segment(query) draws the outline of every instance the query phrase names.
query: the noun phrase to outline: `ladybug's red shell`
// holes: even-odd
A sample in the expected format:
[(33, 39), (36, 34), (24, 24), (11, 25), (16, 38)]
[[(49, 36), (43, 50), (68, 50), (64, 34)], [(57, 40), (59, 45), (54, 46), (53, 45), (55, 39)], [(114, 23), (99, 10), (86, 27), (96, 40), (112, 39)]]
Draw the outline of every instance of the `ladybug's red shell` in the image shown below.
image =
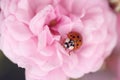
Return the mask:
[(71, 32), (67, 34), (67, 35), (70, 40), (73, 40), (75, 45), (74, 44), (74, 49), (72, 50), (75, 50), (79, 48), (82, 44), (82, 37), (79, 33), (75, 32)]

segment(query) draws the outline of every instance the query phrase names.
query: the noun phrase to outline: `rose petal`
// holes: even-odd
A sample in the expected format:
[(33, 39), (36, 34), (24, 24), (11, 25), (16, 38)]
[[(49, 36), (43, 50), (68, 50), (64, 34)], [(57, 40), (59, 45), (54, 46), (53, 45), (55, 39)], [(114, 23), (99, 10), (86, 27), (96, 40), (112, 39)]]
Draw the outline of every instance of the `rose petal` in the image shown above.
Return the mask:
[[(82, 72), (78, 69), (77, 68), (71, 69), (68, 68), (68, 66), (65, 66), (65, 64), (63, 70), (65, 74), (69, 77), (73, 78), (77, 78), (76, 79), (83, 76), (84, 75), (83, 72)], [(79, 65), (79, 67), (80, 67), (80, 66)]]
[[(52, 53), (53, 55), (49, 57), (48, 58), (46, 62), (42, 67), (41, 65), (42, 70), (49, 71), (54, 69), (60, 66), (61, 64), (62, 66), (63, 60), (62, 62), (63, 59), (61, 53), (54, 48), (54, 50), (52, 49), (48, 51), (50, 52), (54, 52)], [(54, 61), (53, 59), (54, 57)], [(55, 46), (55, 45), (54, 44), (54, 46)]]
[(43, 27), (45, 24), (46, 19), (49, 13), (54, 11), (53, 7), (49, 5), (47, 6), (36, 14), (35, 17), (34, 16), (30, 23), (30, 28), (32, 32), (36, 35), (38, 35), (43, 29)]
[(27, 40), (31, 38), (33, 36), (28, 27), (24, 24), (20, 22), (14, 20), (10, 20), (15, 18), (13, 17), (9, 17), (6, 21), (5, 25), (6, 25), (9, 32), (16, 40), (21, 41)]
[(26, 79), (27, 80), (42, 80), (41, 77), (47, 75), (47, 72), (40, 70), (40, 69), (36, 64), (35, 68), (34, 66), (30, 68), (26, 69), (25, 73)]
[(70, 19), (71, 18), (65, 17), (67, 16), (62, 16), (61, 21), (60, 19), (60, 23), (57, 29), (59, 29), (57, 31), (62, 35), (64, 35), (68, 33), (72, 30), (73, 26), (73, 24)]
[[(18, 50), (17, 53), (20, 53), (21, 57), (22, 55), (27, 57), (33, 54), (36, 54), (37, 52), (37, 47), (36, 42), (33, 37), (32, 39), (25, 41), (19, 43), (18, 45), (18, 49), (15, 50)], [(16, 46), (16, 48), (17, 48), (17, 47)]]
[(76, 54), (72, 54), (66, 57), (63, 58), (65, 58), (64, 62), (64, 64), (65, 62), (64, 67), (62, 67), (65, 74), (70, 77), (77, 78), (80, 76), (81, 72), (76, 69), (76, 67), (78, 64), (78, 59)]
[[(93, 55), (96, 49), (97, 44), (96, 46), (94, 45), (95, 46), (89, 45), (85, 45), (87, 46), (83, 46), (81, 49), (80, 53), (77, 53), (81, 56), (88, 57), (94, 56)], [(90, 46), (91, 46), (91, 47), (90, 48)]]
[(62, 80), (60, 79), (64, 80), (68, 80), (67, 76), (63, 73), (65, 72), (63, 72), (59, 69), (55, 70), (54, 70), (48, 74), (48, 78), (47, 76), (44, 80)]
[(45, 26), (44, 30), (38, 35), (38, 48), (39, 50), (46, 47), (47, 45), (51, 45), (54, 40), (52, 39), (54, 39), (53, 36), (50, 31), (48, 27), (49, 26)]
[[(40, 75), (35, 73), (34, 75), (34, 73), (30, 73), (29, 70), (26, 70), (26, 80), (62, 80), (60, 79), (64, 80), (68, 80), (68, 79), (64, 73), (59, 69), (55, 69), (57, 70), (54, 70), (50, 72), (45, 76), (40, 76)], [(46, 76), (47, 76), (47, 77), (46, 78)]]

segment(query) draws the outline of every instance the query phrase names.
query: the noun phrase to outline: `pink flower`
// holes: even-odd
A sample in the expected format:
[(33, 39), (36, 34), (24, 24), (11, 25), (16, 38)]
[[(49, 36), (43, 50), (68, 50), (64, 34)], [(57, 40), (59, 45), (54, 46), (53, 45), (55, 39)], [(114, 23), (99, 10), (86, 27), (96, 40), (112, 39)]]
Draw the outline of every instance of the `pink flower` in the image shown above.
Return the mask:
[[(116, 43), (116, 37), (117, 39), (116, 30), (116, 17), (110, 9), (108, 5), (107, 0), (94, 0), (90, 1), (86, 0), (70, 0), (72, 1), (66, 0), (22, 0), (1, 0), (0, 26), (1, 41), (0, 46), (1, 49), (8, 58), (15, 63), (20, 67), (22, 67), (26, 69), (26, 79), (29, 80), (65, 80), (69, 78), (69, 77), (73, 78), (77, 78), (82, 76), (87, 73), (97, 71), (101, 66), (107, 56), (109, 56)], [(68, 37), (69, 32), (75, 32), (79, 33), (82, 37), (82, 45), (78, 46), (80, 47), (76, 49), (75, 50), (71, 48), (72, 50), (65, 46), (65, 41)]]

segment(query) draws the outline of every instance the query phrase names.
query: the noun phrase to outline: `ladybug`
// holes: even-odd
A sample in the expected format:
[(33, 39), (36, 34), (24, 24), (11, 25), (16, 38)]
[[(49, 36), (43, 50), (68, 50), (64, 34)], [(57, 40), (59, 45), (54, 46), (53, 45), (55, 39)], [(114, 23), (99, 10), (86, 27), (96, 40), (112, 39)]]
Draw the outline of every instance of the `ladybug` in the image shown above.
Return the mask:
[(64, 45), (63, 45), (66, 50), (67, 48), (70, 52), (69, 51), (69, 55), (71, 51), (72, 51), (76, 50), (80, 48), (82, 44), (82, 36), (77, 32), (71, 32), (67, 34), (67, 37), (64, 41)]

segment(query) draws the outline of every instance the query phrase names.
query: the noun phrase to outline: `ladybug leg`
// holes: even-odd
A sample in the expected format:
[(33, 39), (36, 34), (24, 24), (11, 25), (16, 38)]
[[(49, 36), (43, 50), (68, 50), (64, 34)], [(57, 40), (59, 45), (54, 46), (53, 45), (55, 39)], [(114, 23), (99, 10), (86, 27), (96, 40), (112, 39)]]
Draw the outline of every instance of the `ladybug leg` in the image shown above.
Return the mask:
[(72, 50), (68, 52), (69, 56), (71, 55), (72, 54), (70, 53), (74, 51)]
[(70, 52), (72, 51), (70, 51), (68, 52), (69, 56), (71, 55)]

